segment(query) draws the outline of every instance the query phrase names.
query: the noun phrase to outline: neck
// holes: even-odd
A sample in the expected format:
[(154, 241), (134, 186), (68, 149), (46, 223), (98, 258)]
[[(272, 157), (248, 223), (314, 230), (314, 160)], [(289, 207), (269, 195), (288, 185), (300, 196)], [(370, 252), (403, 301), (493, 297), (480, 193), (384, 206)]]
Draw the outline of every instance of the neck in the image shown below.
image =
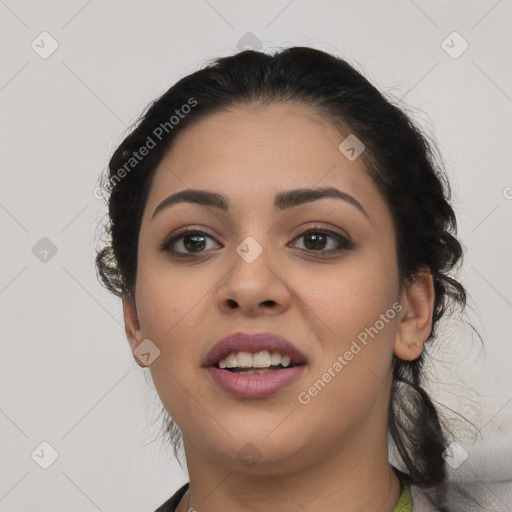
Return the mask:
[(321, 449), (309, 466), (299, 454), (283, 463), (266, 464), (262, 461), (240, 472), (240, 461), (220, 464), (218, 456), (202, 456), (193, 444), (185, 440), (185, 446), (191, 487), (181, 503), (178, 511), (221, 512), (228, 510), (244, 510), (254, 512), (277, 510), (281, 512), (294, 512), (301, 508), (305, 510), (321, 510), (327, 512), (350, 512), (368, 510), (383, 512), (393, 512), (400, 494), (400, 482), (388, 462), (387, 439), (386, 435), (374, 437), (362, 443), (353, 439), (348, 443), (339, 442), (344, 448), (335, 453), (328, 449)]

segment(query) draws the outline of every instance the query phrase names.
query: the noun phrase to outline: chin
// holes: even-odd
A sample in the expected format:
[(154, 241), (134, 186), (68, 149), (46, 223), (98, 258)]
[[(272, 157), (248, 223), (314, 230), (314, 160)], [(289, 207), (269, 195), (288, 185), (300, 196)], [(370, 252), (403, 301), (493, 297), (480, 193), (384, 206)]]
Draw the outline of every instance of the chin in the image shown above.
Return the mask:
[(251, 426), (229, 430), (232, 436), (226, 433), (220, 438), (211, 438), (202, 437), (201, 442), (203, 448), (213, 453), (216, 460), (222, 459), (226, 460), (226, 466), (238, 471), (243, 470), (244, 466), (249, 470), (253, 472), (260, 470), (266, 472), (284, 468), (288, 461), (293, 468), (293, 462), (299, 454), (303, 453), (308, 441), (300, 438), (305, 432), (292, 432), (284, 426), (280, 432), (278, 428), (272, 432), (272, 428), (266, 423), (253, 422)]

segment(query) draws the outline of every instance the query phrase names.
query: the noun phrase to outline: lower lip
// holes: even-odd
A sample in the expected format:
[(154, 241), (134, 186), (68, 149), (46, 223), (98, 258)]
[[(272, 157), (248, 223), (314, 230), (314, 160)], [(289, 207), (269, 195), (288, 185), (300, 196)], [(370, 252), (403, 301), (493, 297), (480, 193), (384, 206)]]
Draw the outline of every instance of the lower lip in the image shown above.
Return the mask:
[(254, 375), (244, 375), (235, 373), (215, 367), (209, 367), (208, 370), (213, 379), (222, 390), (238, 397), (245, 398), (263, 398), (271, 395), (277, 392), (298, 378), (304, 370), (305, 365), (300, 365), (291, 368), (287, 368), (280, 370), (275, 370), (264, 374)]

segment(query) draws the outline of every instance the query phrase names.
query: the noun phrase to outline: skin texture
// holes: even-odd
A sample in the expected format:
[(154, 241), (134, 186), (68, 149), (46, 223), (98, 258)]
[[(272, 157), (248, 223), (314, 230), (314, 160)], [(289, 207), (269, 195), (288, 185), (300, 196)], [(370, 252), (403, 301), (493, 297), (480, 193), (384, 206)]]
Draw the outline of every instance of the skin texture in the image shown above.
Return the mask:
[[(157, 170), (147, 202), (140, 231), (135, 301), (123, 296), (126, 332), (132, 351), (147, 337), (162, 351), (149, 369), (162, 402), (183, 433), (191, 486), (180, 506), (180, 511), (192, 506), (200, 512), (239, 510), (286, 512), (299, 509), (328, 511), (393, 510), (399, 497), (399, 483), (388, 462), (387, 422), (393, 355), (409, 361), (419, 357), (430, 332), (434, 296), (431, 273), (422, 271), (412, 283), (399, 287), (394, 228), (388, 206), (367, 174), (361, 157), (350, 162), (337, 148), (345, 136), (307, 107), (295, 104), (274, 104), (265, 106), (249, 105), (211, 115), (181, 132)], [(252, 332), (270, 331), (289, 339), (307, 356), (307, 366), (300, 378), (272, 396), (261, 399), (242, 399), (226, 394), (215, 385), (201, 363), (206, 354), (219, 339), (237, 331)], [(360, 334), (397, 302), (402, 308), (306, 406), (296, 398), (315, 383)], [(330, 197), (275, 213), (273, 207), (274, 195), (290, 189), (334, 187), (355, 197), (368, 213), (369, 219), (350, 203)], [(182, 203), (163, 210), (151, 219), (155, 208), (170, 194), (190, 188), (226, 194), (232, 203), (228, 212)], [(189, 259), (179, 259), (160, 249), (161, 244), (186, 225), (205, 232), (206, 248)], [(339, 245), (330, 237), (316, 251), (314, 242), (300, 234), (312, 228), (333, 230), (351, 241), (351, 248), (321, 257)], [(261, 245), (263, 253), (251, 264), (243, 260), (234, 249), (249, 235)], [(244, 465), (236, 454), (250, 441), (261, 457), (251, 468)], [(173, 244), (176, 251), (187, 252), (182, 239)]]

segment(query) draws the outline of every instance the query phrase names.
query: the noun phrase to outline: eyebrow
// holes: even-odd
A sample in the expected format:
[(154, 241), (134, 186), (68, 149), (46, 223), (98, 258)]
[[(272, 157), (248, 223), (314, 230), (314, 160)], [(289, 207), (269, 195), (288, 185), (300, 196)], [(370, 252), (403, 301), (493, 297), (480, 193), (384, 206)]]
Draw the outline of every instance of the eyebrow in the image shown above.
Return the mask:
[[(276, 195), (274, 202), (274, 211), (280, 211), (285, 210), (318, 200), (326, 198), (335, 198), (347, 202), (356, 208), (371, 222), (370, 216), (357, 199), (347, 193), (332, 187), (323, 187), (325, 188), (305, 189), (296, 189), (283, 192)], [(152, 219), (161, 211), (179, 203), (190, 203), (198, 205), (205, 208), (212, 207), (225, 211), (229, 210), (230, 201), (228, 197), (224, 195), (207, 191), (195, 189), (187, 189), (168, 196), (158, 205), (152, 215)]]

